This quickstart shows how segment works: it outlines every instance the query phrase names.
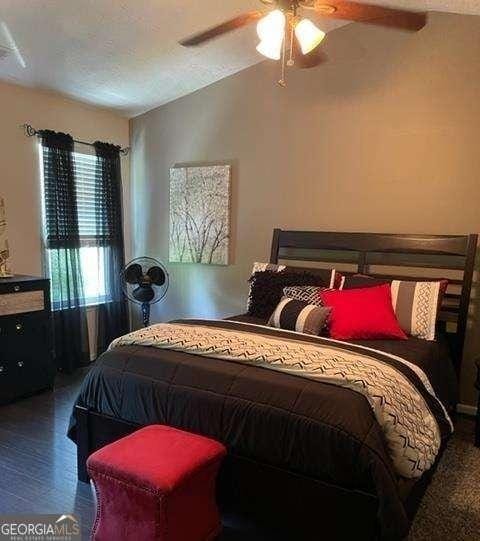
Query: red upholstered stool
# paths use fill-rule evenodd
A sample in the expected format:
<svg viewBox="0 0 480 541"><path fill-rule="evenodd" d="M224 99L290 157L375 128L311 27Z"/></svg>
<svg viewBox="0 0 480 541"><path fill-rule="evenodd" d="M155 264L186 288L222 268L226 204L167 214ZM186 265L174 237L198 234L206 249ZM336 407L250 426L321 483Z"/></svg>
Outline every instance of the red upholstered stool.
<svg viewBox="0 0 480 541"><path fill-rule="evenodd" d="M93 529L92 538L96 541L204 541L215 539L220 530L220 519L215 500L215 479L221 460L226 452L223 445L213 440L165 426L151 425L100 449L89 457L87 467L97 492L97 515Z"/></svg>

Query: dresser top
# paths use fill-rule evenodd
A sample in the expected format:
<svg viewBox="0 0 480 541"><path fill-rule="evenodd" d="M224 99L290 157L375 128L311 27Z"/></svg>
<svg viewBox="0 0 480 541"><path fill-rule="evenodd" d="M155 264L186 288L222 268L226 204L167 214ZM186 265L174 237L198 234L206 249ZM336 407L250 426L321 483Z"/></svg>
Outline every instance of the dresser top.
<svg viewBox="0 0 480 541"><path fill-rule="evenodd" d="M34 281L44 280L47 278L35 276L23 275L18 274L11 277L6 277L4 278L0 277L0 284L11 283L27 282Z"/></svg>

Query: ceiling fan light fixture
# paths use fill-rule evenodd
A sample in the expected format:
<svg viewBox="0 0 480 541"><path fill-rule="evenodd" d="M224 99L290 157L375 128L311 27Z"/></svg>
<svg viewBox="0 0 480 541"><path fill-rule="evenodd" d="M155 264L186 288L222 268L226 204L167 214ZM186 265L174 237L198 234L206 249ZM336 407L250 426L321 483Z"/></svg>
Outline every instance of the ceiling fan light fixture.
<svg viewBox="0 0 480 541"><path fill-rule="evenodd" d="M326 35L326 34L308 19L304 18L295 27L295 34L300 45L301 50L304 55L310 53L314 49L322 42Z"/></svg>
<svg viewBox="0 0 480 541"><path fill-rule="evenodd" d="M261 41L266 41L283 39L284 31L285 31L286 19L285 15L280 9L275 9L259 20L257 24L257 34Z"/></svg>
<svg viewBox="0 0 480 541"><path fill-rule="evenodd" d="M272 39L271 41L263 40L257 45L256 49L259 53L268 58L274 60L278 60L281 58L282 46L283 39L276 42Z"/></svg>
<svg viewBox="0 0 480 541"><path fill-rule="evenodd" d="M285 14L281 10L277 9L270 12L257 23L257 33L260 39L260 42L256 49L259 53L268 58L275 60L280 60L284 37L286 20Z"/></svg>

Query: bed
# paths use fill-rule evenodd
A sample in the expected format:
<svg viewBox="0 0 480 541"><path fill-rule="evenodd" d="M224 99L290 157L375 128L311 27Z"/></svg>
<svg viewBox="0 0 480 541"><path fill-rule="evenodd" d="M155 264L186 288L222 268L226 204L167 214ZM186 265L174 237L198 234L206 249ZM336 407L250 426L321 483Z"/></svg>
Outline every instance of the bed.
<svg viewBox="0 0 480 541"><path fill-rule="evenodd" d="M193 354L191 349L167 349L126 342L104 354L85 379L73 412L69 435L77 443L79 479L86 481L85 460L94 450L146 424L165 423L216 438L227 444L229 452L219 478L219 499L225 512L245 515L266 527L271 539L401 539L405 537L418 505L450 435L442 409L453 410L457 399L457 379L460 369L477 240L476 236L421 236L354 233L282 231L274 230L270 262L293 261L311 265L315 262L340 263L354 272L380 277L403 277L402 268L413 278L412 269L422 269L422 279L435 271L448 273L451 286L444 298L438 325L438 339L433 342L410 338L405 341L354 342L339 345L317 337L293 337L289 332L265 327L265 321L242 315L219 321L190 320L174 323L182 333L214 333L231 337L233 332L252 340L251 348L286 342L305 351L321 342L322 348L341 348L339 354L378 357L384 362L398 363L397 357L419 367L427 376L439 399L435 402L426 392L425 396L441 430L438 452L425 472L410 478L398 475L393 464L385 434L365 397L353 389L301 377L294 373L266 369L262 366L237 362L229 358ZM406 363L402 368L413 382L418 379L414 369Z"/></svg>

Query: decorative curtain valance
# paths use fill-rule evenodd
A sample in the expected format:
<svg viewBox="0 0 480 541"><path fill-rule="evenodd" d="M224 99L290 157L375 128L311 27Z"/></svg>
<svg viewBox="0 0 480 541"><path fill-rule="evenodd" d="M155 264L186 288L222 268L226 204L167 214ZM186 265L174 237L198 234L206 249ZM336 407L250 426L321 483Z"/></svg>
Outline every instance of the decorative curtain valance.
<svg viewBox="0 0 480 541"><path fill-rule="evenodd" d="M69 151L73 151L74 142L73 138L70 134L66 134L61 132L57 132L50 130L41 130L37 132L37 136L41 139L42 145L43 147L61 150Z"/></svg>
<svg viewBox="0 0 480 541"><path fill-rule="evenodd" d="M121 150L122 150L120 146L105 142L95 141L93 145L95 149L97 157L104 158L114 158L119 157Z"/></svg>

